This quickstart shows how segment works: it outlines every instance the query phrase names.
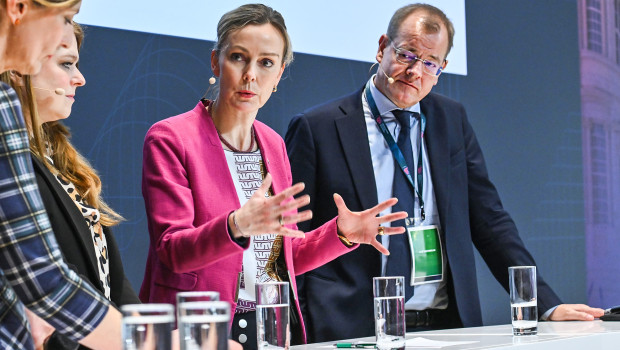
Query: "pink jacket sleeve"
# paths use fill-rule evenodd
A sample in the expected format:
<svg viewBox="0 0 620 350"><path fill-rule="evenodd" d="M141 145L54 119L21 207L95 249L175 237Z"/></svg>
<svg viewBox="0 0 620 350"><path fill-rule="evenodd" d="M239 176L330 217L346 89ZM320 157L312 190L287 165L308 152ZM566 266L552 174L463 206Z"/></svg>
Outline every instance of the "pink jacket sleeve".
<svg viewBox="0 0 620 350"><path fill-rule="evenodd" d="M244 249L232 240L228 232L227 218L230 212L239 206L236 196L223 198L207 208L202 208L200 213L195 213L196 193L192 186L188 172L192 170L191 160L188 154L197 150L187 149L181 131L164 121L156 124L150 129L146 136L143 153L143 194L145 201L151 243L160 261L176 273L181 273L199 269L232 255L241 253ZM200 186L218 186L206 179ZM202 161L209 162L208 158Z"/></svg>

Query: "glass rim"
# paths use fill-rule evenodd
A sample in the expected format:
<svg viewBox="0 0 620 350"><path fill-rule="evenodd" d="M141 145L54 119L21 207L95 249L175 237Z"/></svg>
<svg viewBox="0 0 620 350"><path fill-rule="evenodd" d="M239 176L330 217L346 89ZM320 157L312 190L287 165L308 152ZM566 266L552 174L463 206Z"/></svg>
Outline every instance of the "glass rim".
<svg viewBox="0 0 620 350"><path fill-rule="evenodd" d="M144 304L127 304L120 307L121 312L165 312L174 313L174 307L172 304L164 303L148 303Z"/></svg>
<svg viewBox="0 0 620 350"><path fill-rule="evenodd" d="M216 294L219 296L220 293L216 291L182 291L184 292L180 292L176 293L177 296L182 295L182 296L189 295L201 295Z"/></svg>
<svg viewBox="0 0 620 350"><path fill-rule="evenodd" d="M256 306L283 305L290 306L290 283L285 281L271 281L269 282L255 283L255 292L256 290L255 298ZM267 295L263 294L267 292Z"/></svg>
<svg viewBox="0 0 620 350"><path fill-rule="evenodd" d="M181 298L191 298L208 297L215 298L211 301L216 301L220 300L220 293L216 291L185 291L183 292L178 292L175 297L175 298L178 304L179 303Z"/></svg>
<svg viewBox="0 0 620 350"><path fill-rule="evenodd" d="M263 282L255 283L255 286L261 286L278 285L287 285L290 283L286 281L271 281L269 282Z"/></svg>
<svg viewBox="0 0 620 350"><path fill-rule="evenodd" d="M373 277L373 281L375 280L379 281L381 280L385 280L402 279L400 278L404 279L406 277L402 276L381 276L377 277Z"/></svg>
<svg viewBox="0 0 620 350"><path fill-rule="evenodd" d="M198 308L206 306L210 307L219 308L226 308L230 313L230 304L225 301L221 301L217 300L219 301L190 301L182 302L178 304L177 305L178 308L188 308L193 310L195 308L191 308L193 307Z"/></svg>
<svg viewBox="0 0 620 350"><path fill-rule="evenodd" d="M513 270L536 269L536 266L534 265L530 266L511 266L510 265L509 270Z"/></svg>

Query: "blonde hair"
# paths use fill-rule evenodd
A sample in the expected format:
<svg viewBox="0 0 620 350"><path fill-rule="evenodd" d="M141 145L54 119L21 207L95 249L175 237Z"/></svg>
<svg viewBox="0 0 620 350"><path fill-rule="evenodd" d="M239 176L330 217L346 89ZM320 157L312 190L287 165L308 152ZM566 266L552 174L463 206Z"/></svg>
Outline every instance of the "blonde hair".
<svg viewBox="0 0 620 350"><path fill-rule="evenodd" d="M68 180L72 182L85 203L96 208L100 211L100 223L105 226L113 226L124 220L122 216L114 211L101 197L101 181L96 171L89 163L74 147L70 141L70 131L59 120L41 124L37 108L31 76L27 75L22 76L22 86L18 86L10 77L10 72L1 73L0 79L9 84L15 89L21 102L24 115L31 137L30 151L47 166L50 171L54 172L54 168ZM84 34L80 25L74 22L74 31L78 44L78 51L81 46ZM45 160L46 150L46 142L53 150L52 159L54 163L53 167Z"/></svg>
<svg viewBox="0 0 620 350"><path fill-rule="evenodd" d="M37 6L47 8L68 8L73 6L76 4L81 2L81 0L31 0L34 5ZM0 0L1 7L6 7L6 0Z"/></svg>
<svg viewBox="0 0 620 350"><path fill-rule="evenodd" d="M81 0L31 0L34 4L42 7L51 8L66 8L74 6L76 4L81 2ZM2 1L5 2L7 1Z"/></svg>

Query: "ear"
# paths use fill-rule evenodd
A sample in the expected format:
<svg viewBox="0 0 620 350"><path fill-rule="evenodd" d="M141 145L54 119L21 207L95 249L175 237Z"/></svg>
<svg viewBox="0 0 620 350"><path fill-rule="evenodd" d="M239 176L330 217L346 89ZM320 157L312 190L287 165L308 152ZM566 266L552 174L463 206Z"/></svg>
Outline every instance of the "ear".
<svg viewBox="0 0 620 350"><path fill-rule="evenodd" d="M6 8L7 14L11 23L14 24L17 19L22 20L24 16L28 11L28 3L24 0L6 0Z"/></svg>
<svg viewBox="0 0 620 350"><path fill-rule="evenodd" d="M389 39L386 34L384 34L380 37L379 42L379 44L378 51L376 55L376 59L379 63L382 61L384 53L384 51L389 42Z"/></svg>
<svg viewBox="0 0 620 350"><path fill-rule="evenodd" d="M442 65L442 73L440 73L440 75L442 74L446 67L448 63L448 60L444 60L443 64ZM437 76L435 81L433 85L436 85L438 82L439 76Z"/></svg>
<svg viewBox="0 0 620 350"><path fill-rule="evenodd" d="M219 58L218 53L216 50L212 50L211 55L211 69L213 73L216 77L219 77L220 73L219 66Z"/></svg>

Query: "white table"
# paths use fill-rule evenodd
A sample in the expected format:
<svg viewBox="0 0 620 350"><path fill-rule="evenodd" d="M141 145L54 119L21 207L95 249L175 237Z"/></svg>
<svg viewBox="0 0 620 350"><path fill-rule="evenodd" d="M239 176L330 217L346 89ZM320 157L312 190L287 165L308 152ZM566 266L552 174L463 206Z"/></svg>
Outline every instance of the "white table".
<svg viewBox="0 0 620 350"><path fill-rule="evenodd" d="M532 336L513 337L511 325L505 325L433 331L407 333L406 339L421 337L432 340L447 341L476 341L476 343L464 345L455 345L442 348L449 350L478 349L495 349L560 350L581 350L620 349L620 322L606 322L598 320L590 322L539 322L538 327L538 335ZM326 342L295 346L291 350L325 350L333 347L334 342ZM368 337L358 339L344 340L344 342L374 342L374 337ZM406 348L414 350L422 348Z"/></svg>

